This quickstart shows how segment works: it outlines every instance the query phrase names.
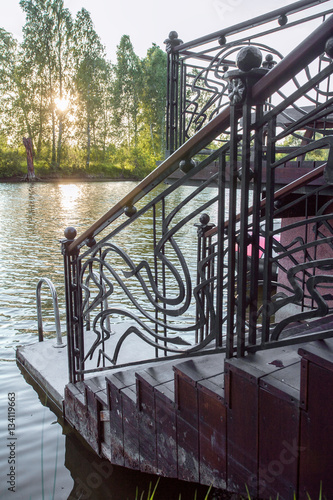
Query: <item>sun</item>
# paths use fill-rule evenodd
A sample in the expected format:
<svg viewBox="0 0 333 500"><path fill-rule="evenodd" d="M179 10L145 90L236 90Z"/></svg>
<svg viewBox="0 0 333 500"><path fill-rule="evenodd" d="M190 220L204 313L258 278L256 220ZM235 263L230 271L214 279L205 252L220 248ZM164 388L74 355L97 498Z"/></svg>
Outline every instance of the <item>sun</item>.
<svg viewBox="0 0 333 500"><path fill-rule="evenodd" d="M63 98L56 98L55 101L56 107L60 112L64 112L67 110L69 103L69 102L67 99Z"/></svg>

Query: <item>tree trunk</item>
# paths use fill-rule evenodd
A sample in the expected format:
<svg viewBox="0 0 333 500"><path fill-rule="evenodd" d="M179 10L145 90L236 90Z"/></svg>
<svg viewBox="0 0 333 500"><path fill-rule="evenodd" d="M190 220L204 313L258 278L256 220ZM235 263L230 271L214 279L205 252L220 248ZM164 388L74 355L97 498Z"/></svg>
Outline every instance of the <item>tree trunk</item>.
<svg viewBox="0 0 333 500"><path fill-rule="evenodd" d="M89 118L88 117L87 126L87 150L86 163L86 167L89 168L90 164L91 143L91 130Z"/></svg>
<svg viewBox="0 0 333 500"><path fill-rule="evenodd" d="M29 136L29 138L23 138L23 143L26 149L27 157L27 173L26 180L30 182L36 180L35 171L34 172L33 153L33 149L32 140Z"/></svg>

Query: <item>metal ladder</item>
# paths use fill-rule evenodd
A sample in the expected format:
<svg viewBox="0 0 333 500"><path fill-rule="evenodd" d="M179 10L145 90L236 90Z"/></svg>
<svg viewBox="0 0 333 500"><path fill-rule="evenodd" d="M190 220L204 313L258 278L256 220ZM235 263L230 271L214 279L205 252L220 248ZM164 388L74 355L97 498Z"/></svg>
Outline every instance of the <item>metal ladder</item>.
<svg viewBox="0 0 333 500"><path fill-rule="evenodd" d="M63 343L62 338L60 321L59 312L58 302L56 290L51 280L47 278L41 278L38 283L36 289L36 300L37 312L38 328L39 342L43 342L43 322L42 318L41 297L41 288L44 283L48 286L50 290L52 295L54 315L55 320L56 334L56 342L52 347L58 348L62 348L66 346L66 343Z"/></svg>

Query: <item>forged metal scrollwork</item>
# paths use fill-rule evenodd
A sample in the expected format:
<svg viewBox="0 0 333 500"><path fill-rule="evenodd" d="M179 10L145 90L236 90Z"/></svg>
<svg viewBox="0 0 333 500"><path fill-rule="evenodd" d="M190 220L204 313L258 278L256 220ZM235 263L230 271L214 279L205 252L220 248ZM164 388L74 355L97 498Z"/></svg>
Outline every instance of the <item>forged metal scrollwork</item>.
<svg viewBox="0 0 333 500"><path fill-rule="evenodd" d="M155 245L152 262L142 258L137 264L133 261L126 251L110 241L97 245L82 263L80 280L84 298L83 303L83 316L95 338L86 352L84 360L92 360L97 353L99 362L115 364L126 339L132 335L163 353L190 353L202 348L212 340L214 335L209 332L199 343L189 342L183 335L192 335L206 324L209 316L210 329L215 329L214 314L214 302L210 296L213 291L206 275L206 269L212 257L203 259L198 268L199 282L194 286L189 268L176 237L177 233L196 215L199 209L178 222L173 222L179 212L204 187L200 186L186 198L165 217L162 228L162 235ZM196 305L196 314L190 322L182 320L178 323L177 319L188 313L193 298ZM115 336L111 330L114 318L120 318L125 330L120 334ZM212 227L207 216L203 216L206 229ZM157 265L164 280L157 279ZM122 297L121 306L117 304L119 293ZM208 206L214 203L214 198L204 204Z"/></svg>
<svg viewBox="0 0 333 500"><path fill-rule="evenodd" d="M246 86L243 80L239 77L237 78L233 78L228 84L228 94L230 102L234 105L241 104L243 103L245 98L246 92Z"/></svg>

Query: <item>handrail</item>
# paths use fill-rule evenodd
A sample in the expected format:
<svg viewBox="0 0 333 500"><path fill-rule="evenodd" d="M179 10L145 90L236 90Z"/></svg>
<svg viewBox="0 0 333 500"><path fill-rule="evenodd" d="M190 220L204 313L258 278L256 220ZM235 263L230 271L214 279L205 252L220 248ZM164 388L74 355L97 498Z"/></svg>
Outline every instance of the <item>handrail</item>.
<svg viewBox="0 0 333 500"><path fill-rule="evenodd" d="M194 40L177 45L172 49L176 52L181 52L183 49L196 47L196 46L211 42L225 36L234 34L247 29L256 27L279 18L280 16L289 14L289 15L326 2L327 0L300 0L298 1L267 13L223 29L201 37Z"/></svg>
<svg viewBox="0 0 333 500"><path fill-rule="evenodd" d="M129 193L117 203L97 221L70 244L68 250L72 252L81 247L87 238L92 238L122 214L125 207L133 205L142 198L178 168L179 162L185 158L190 158L199 152L202 148L207 146L214 138L225 131L230 123L230 106L228 106L170 156L144 179ZM325 51L325 45L333 30L333 14L324 22L308 37L303 41L253 86L252 93L253 99L266 99L286 83L313 60Z"/></svg>
<svg viewBox="0 0 333 500"><path fill-rule="evenodd" d="M38 324L39 342L43 341L43 326L41 306L41 288L43 283L47 284L51 292L52 296L54 313L55 321L56 333L57 341L54 347L58 348L67 346L62 342L62 338L60 320L58 303L56 290L51 280L47 278L41 278L38 283L36 289L36 294L37 316Z"/></svg>

